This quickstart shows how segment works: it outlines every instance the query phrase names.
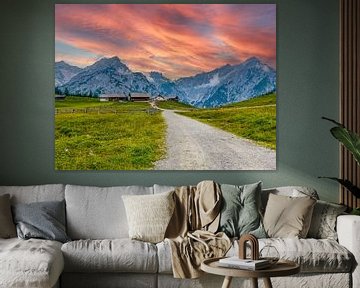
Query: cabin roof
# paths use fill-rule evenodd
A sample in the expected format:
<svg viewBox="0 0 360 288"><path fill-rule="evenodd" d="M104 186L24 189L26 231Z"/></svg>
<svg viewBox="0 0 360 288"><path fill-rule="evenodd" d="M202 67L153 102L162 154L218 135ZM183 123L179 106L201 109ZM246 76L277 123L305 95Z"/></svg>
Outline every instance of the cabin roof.
<svg viewBox="0 0 360 288"><path fill-rule="evenodd" d="M128 95L124 94L102 94L98 96L101 98L121 98L128 97Z"/></svg>
<svg viewBox="0 0 360 288"><path fill-rule="evenodd" d="M140 97L138 98L142 97L141 98L145 97L146 98L150 98L150 95L146 93L131 93L131 97L133 98Z"/></svg>

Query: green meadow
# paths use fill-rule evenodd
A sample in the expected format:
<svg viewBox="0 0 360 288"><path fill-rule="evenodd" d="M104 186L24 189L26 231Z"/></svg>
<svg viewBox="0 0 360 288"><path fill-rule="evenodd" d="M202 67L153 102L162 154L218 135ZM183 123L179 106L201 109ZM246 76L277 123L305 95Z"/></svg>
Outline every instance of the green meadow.
<svg viewBox="0 0 360 288"><path fill-rule="evenodd" d="M75 97L68 97L63 101L56 101L55 130L55 167L59 170L143 170L152 169L155 162L163 157L166 153L165 140L166 127L161 113L151 110L149 103L117 102L100 102L95 98Z"/></svg>
<svg viewBox="0 0 360 288"><path fill-rule="evenodd" d="M198 109L190 105L184 103L173 101L157 101L156 103L157 107L162 108L160 109L175 110L191 110Z"/></svg>
<svg viewBox="0 0 360 288"><path fill-rule="evenodd" d="M160 110L153 109L148 102L100 102L97 98L83 97L68 97L64 100L55 102L55 166L57 170L150 170L154 168L155 162L166 157L166 124ZM172 101L160 101L155 104L162 109L178 110L178 113L253 141L264 147L276 149L276 94L271 94L217 108L205 109L199 109L183 103Z"/></svg>
<svg viewBox="0 0 360 288"><path fill-rule="evenodd" d="M276 93L271 94L232 104L218 108L206 109L200 109L189 111L177 112L180 114L232 133L238 136L252 140L259 145L273 149L276 149Z"/></svg>

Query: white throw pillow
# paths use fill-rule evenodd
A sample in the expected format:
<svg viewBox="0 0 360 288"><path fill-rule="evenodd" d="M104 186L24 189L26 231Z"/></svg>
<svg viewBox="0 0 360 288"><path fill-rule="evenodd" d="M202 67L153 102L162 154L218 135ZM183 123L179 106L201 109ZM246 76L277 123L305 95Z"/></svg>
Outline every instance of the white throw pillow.
<svg viewBox="0 0 360 288"><path fill-rule="evenodd" d="M154 243L161 242L164 238L165 233L173 213L175 205L175 202L173 196L174 191L152 195L126 195L122 196L126 212L129 229L129 238Z"/></svg>

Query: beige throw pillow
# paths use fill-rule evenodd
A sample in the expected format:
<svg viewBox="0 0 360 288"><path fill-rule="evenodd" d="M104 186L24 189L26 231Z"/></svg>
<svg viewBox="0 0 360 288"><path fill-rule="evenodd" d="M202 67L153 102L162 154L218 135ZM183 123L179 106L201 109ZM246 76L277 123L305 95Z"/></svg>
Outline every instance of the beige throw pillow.
<svg viewBox="0 0 360 288"><path fill-rule="evenodd" d="M11 210L10 198L9 194L5 194L5 195L0 196L0 238L12 238L17 236L16 231L15 225L13 221Z"/></svg>
<svg viewBox="0 0 360 288"><path fill-rule="evenodd" d="M298 237L301 238L306 238L310 225L312 214L316 200L310 197L292 197L270 194L266 208L263 222L265 230L269 237L288 238Z"/></svg>
<svg viewBox="0 0 360 288"><path fill-rule="evenodd" d="M126 212L129 229L129 238L154 243L161 242L164 238L165 233L169 222L172 216L174 210L175 204L173 196L174 191L152 195L126 195L122 196Z"/></svg>

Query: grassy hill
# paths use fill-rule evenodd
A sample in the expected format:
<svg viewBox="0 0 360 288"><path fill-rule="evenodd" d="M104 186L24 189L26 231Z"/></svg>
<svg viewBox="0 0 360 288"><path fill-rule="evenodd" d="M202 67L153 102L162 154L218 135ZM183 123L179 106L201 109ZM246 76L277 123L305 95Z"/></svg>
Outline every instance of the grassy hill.
<svg viewBox="0 0 360 288"><path fill-rule="evenodd" d="M260 96L247 100L240 102L227 105L223 106L225 108L247 107L263 106L268 105L276 105L276 95L275 93L271 93L266 95Z"/></svg>
<svg viewBox="0 0 360 288"><path fill-rule="evenodd" d="M178 113L229 132L241 137L255 141L259 145L273 149L276 149L276 93L271 94L258 97L245 101L217 108L205 109L200 109L189 111L178 112Z"/></svg>

